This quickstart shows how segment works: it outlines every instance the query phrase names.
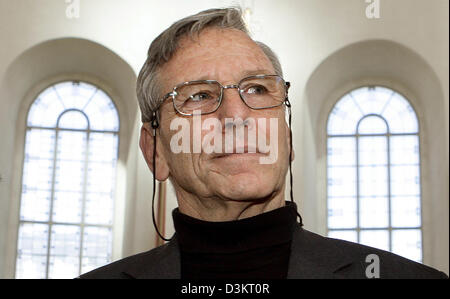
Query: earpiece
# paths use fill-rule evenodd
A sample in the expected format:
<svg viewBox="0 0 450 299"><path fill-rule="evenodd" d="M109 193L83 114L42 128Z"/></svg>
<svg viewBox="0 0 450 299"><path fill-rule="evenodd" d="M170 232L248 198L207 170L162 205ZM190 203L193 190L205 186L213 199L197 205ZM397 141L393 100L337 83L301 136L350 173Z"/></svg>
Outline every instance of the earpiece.
<svg viewBox="0 0 450 299"><path fill-rule="evenodd" d="M290 141L289 162L290 185L290 196L291 202L294 202L293 195L293 190L292 186L293 184L292 163L292 154L293 144L292 139L291 118L291 104L286 94L285 102L284 103L288 110L288 116ZM299 222L300 226L303 226L303 221L301 216L297 210L297 215L299 219Z"/></svg>
<svg viewBox="0 0 450 299"><path fill-rule="evenodd" d="M152 113L152 117L150 122L151 124L152 129L153 127L153 136L156 136L156 130L159 126L159 121L158 123L157 115L156 111L153 111Z"/></svg>
<svg viewBox="0 0 450 299"><path fill-rule="evenodd" d="M159 126L159 121L158 123L156 111L152 111L152 118L150 122L153 130L154 147L153 152L153 185L152 206L152 218L155 229L160 238L166 241L170 241L171 239L166 238L160 233L155 220L154 206L154 202L156 193L156 140L157 142L156 134L156 130Z"/></svg>

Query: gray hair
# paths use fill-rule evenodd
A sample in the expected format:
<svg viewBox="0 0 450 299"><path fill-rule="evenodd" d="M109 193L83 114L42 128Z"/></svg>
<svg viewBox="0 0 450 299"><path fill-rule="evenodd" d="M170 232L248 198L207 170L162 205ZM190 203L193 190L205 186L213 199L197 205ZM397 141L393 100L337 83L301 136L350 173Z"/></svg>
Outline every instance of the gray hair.
<svg viewBox="0 0 450 299"><path fill-rule="evenodd" d="M216 27L226 29L236 29L246 33L250 38L250 34L242 17L242 12L240 8L232 7L230 8L210 9L182 19L176 22L158 36L150 45L147 58L138 76L136 89L141 113L141 118L142 122L148 122L152 120L153 111L157 110L163 101L161 91L159 88L158 73L161 67L168 62L177 50L180 39L185 36L193 37L194 35L198 36L203 29L212 27ZM255 41L271 62L275 70L276 75L283 76L282 72L281 65L276 55L268 46L261 42Z"/></svg>

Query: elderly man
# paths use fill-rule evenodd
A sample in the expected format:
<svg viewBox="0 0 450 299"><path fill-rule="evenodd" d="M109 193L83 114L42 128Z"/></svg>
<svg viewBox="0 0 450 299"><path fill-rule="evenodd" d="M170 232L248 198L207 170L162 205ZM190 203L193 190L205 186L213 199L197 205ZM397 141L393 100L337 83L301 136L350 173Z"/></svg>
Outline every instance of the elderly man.
<svg viewBox="0 0 450 299"><path fill-rule="evenodd" d="M285 201L286 175L292 158L290 127L285 120L291 111L288 96L289 83L284 81L279 61L270 48L250 38L238 8L207 10L176 22L153 41L150 47L147 60L139 75L137 89L143 124L141 131L140 148L156 180L163 181L169 178L174 185L179 207L172 212L176 234L168 243L150 251L126 258L85 274L80 278L217 278L270 279L293 278L364 278L368 277L395 278L443 278L445 274L428 267L380 250L344 241L326 238L307 231L297 221L298 215L294 201Z"/></svg>

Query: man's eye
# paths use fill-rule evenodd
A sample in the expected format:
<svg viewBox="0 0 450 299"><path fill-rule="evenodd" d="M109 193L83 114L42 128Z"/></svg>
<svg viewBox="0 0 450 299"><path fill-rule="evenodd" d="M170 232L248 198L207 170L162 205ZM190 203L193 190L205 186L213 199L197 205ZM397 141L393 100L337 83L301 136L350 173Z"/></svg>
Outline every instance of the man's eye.
<svg viewBox="0 0 450 299"><path fill-rule="evenodd" d="M253 85L255 86L251 86L246 89L245 88L245 93L255 95L259 95L267 93L267 89L263 86L261 85Z"/></svg>
<svg viewBox="0 0 450 299"><path fill-rule="evenodd" d="M209 94L205 93L197 93L193 95L192 95L187 99L190 100L197 102L204 101L212 98L211 97Z"/></svg>

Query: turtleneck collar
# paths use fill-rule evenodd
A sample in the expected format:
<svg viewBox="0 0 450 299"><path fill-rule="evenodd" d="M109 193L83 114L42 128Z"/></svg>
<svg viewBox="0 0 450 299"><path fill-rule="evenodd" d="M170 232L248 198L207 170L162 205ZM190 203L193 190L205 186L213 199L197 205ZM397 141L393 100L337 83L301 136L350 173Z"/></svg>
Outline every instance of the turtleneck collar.
<svg viewBox="0 0 450 299"><path fill-rule="evenodd" d="M245 219L222 222L212 222L200 220L181 213L178 209L174 209L172 214L177 237L181 250L185 252L196 253L234 253L246 251L254 249L266 248L291 241L296 221L296 204L292 202L286 202L286 206Z"/></svg>

